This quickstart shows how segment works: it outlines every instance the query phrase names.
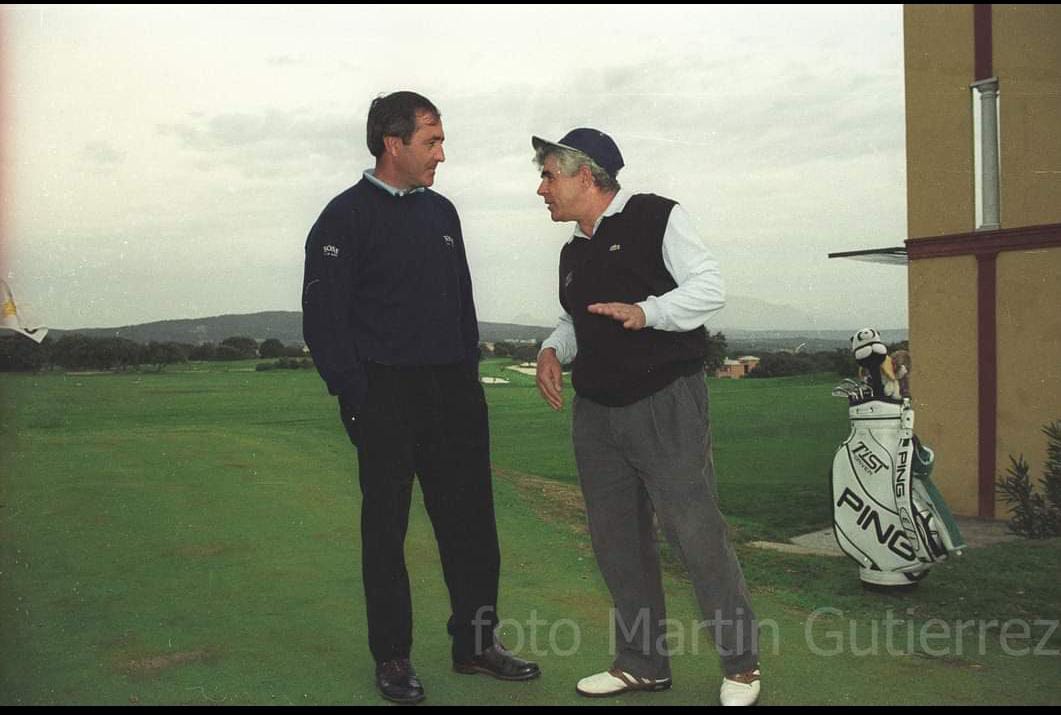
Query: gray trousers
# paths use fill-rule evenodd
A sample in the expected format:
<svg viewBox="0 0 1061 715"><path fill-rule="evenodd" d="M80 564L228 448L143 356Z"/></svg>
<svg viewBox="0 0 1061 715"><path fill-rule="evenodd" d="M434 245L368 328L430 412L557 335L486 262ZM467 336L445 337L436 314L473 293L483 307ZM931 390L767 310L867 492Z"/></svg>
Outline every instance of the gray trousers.
<svg viewBox="0 0 1061 715"><path fill-rule="evenodd" d="M670 677L665 607L653 514L657 515L667 539L680 556L688 572L705 621L695 624L682 624L682 638L673 640L691 651L694 637L704 642L713 639L727 675L751 670L758 663L756 624L743 574L727 536L727 526L718 508L709 428L707 387L701 374L681 378L650 396L625 407L607 407L576 395L573 405L573 441L582 492L584 496L594 553L614 602L613 633L616 652L615 666L636 676L656 679Z"/></svg>

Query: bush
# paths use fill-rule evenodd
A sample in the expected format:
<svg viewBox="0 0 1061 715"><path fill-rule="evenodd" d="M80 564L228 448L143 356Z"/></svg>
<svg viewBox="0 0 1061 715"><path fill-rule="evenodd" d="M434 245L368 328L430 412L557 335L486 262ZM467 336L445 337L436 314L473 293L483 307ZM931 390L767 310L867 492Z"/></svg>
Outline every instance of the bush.
<svg viewBox="0 0 1061 715"><path fill-rule="evenodd" d="M1012 517L1008 525L1012 533L1032 538L1048 538L1061 535L1061 419L1044 427L1042 431L1047 437L1048 445L1044 476L1039 480L1040 490L1034 490L1029 476L1030 468L1022 455L1015 460L1010 454L1011 464L1007 476L996 481L996 490L1010 506Z"/></svg>

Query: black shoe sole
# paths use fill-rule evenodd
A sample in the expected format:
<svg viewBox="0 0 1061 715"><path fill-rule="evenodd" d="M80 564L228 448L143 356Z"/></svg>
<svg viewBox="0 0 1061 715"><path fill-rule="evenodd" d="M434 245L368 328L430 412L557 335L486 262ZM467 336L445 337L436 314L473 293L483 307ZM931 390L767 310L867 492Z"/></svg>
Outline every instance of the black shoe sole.
<svg viewBox="0 0 1061 715"><path fill-rule="evenodd" d="M426 697L425 693L415 698L408 698L402 699L388 696L380 691L381 697L390 702L403 705L413 705L423 701Z"/></svg>
<svg viewBox="0 0 1061 715"><path fill-rule="evenodd" d="M480 673L485 674L500 680L509 681L523 681L535 679L541 675L540 669L529 673L515 676L506 676L482 667L470 665L461 665L454 663L453 668L454 672L466 675L474 675Z"/></svg>

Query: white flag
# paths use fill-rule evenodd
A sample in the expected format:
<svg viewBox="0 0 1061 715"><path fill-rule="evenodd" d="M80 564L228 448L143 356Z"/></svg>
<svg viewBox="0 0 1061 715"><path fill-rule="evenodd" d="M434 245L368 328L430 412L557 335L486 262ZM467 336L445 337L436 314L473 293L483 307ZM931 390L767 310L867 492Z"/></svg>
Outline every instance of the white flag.
<svg viewBox="0 0 1061 715"><path fill-rule="evenodd" d="M40 327L31 329L25 328L22 324L11 292L6 282L0 279L0 328L9 329L30 338L38 343L42 342L48 332L47 328Z"/></svg>

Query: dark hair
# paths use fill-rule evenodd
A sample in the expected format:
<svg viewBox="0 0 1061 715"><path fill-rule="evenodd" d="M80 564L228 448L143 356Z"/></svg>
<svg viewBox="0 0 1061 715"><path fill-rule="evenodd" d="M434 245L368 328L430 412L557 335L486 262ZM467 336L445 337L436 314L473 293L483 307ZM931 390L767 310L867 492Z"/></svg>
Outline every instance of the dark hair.
<svg viewBox="0 0 1061 715"><path fill-rule="evenodd" d="M416 128L416 116L421 113L431 114L436 120L441 118L440 112L432 102L422 95L409 91L398 91L385 96L381 95L372 101L367 120L367 143L369 150L374 157L379 157L384 151L384 136L399 136L405 144L409 143Z"/></svg>

